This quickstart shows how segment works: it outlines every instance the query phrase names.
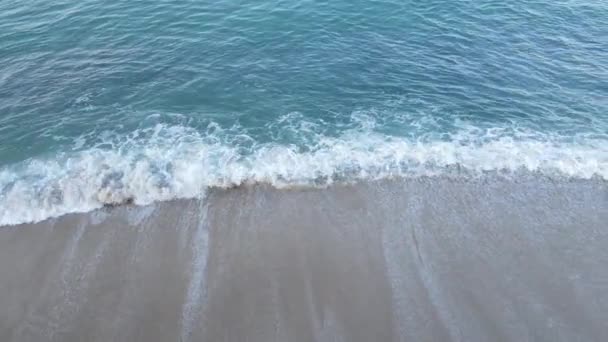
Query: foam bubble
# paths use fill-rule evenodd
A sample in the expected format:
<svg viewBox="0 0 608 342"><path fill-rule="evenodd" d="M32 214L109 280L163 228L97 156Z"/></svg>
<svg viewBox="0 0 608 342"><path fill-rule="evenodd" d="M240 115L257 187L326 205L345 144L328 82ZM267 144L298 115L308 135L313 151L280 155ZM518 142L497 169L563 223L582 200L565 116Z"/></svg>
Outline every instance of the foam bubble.
<svg viewBox="0 0 608 342"><path fill-rule="evenodd" d="M108 137L90 149L47 159L30 160L0 170L0 225L37 221L72 212L85 212L108 205L128 203L143 205L162 200L203 197L209 187L227 187L256 183L267 183L277 187L306 186L325 186L333 183L389 177L406 177L434 175L450 172L468 177L492 171L511 173L523 170L559 177L587 178L598 177L608 180L608 139L581 136L564 138L530 131L513 132L509 129L481 129L477 127L466 127L448 136L421 135L416 138L395 137L376 132L367 127L348 130L338 137L307 132L306 146L271 143L255 143L253 139L241 136L239 141L248 141L247 148L221 137L218 128L204 134L186 127L157 125L147 130L138 131L126 137Z"/></svg>

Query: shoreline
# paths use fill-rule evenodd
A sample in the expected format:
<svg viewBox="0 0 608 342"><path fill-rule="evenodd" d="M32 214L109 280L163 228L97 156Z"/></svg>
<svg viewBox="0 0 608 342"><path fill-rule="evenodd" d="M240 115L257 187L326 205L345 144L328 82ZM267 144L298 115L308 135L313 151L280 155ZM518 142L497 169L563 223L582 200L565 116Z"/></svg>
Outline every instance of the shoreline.
<svg viewBox="0 0 608 342"><path fill-rule="evenodd" d="M389 177L362 179L357 178L350 180L336 181L328 183L294 184L274 184L266 182L248 182L226 186L212 186L201 192L201 196L180 198L160 199L150 203L142 204L137 203L136 197L127 197L124 201L116 203L112 202L103 204L99 207L84 211L76 211L68 212L54 216L50 216L40 220L26 221L16 223L0 224L0 229L5 229L9 227L37 224L59 219L66 216L91 214L96 213L109 213L114 210L125 208L143 208L166 203L186 201L205 201L215 194L232 191L246 191L250 189L264 189L270 191L322 191L331 189L383 184L422 183L435 182L450 182L470 184L479 184L496 183L501 184L510 183L517 184L521 183L566 184L579 184L583 186L596 186L608 189L608 180L596 175L590 178L580 178L546 174L540 172L522 171L503 173L499 171L492 171L480 174L461 173L457 172L434 175L419 175L411 176L397 175Z"/></svg>

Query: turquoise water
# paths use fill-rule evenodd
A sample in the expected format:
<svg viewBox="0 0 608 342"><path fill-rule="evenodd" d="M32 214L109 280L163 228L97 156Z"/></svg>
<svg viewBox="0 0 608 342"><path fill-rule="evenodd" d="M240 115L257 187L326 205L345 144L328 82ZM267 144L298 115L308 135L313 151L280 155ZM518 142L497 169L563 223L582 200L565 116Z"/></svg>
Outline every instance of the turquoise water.
<svg viewBox="0 0 608 342"><path fill-rule="evenodd" d="M481 172L513 173L524 170L560 178L608 178L608 5L601 1L292 1L243 2L239 1L41 1L0 1L0 224L24 222L131 200L140 204L174 198L203 196L207 187L266 182L279 186L316 185L359 179L453 173L471 176Z"/></svg>

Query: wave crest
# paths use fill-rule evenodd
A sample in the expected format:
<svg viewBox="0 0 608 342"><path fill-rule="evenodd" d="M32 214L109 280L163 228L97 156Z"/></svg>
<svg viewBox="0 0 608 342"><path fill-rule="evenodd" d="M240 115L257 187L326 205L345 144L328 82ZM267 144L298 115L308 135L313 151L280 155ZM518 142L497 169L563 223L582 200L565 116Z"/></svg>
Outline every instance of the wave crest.
<svg viewBox="0 0 608 342"><path fill-rule="evenodd" d="M43 159L30 160L0 170L0 225L37 221L72 212L85 212L108 205L128 203L143 205L162 200L203 197L209 187L230 187L244 184L265 183L278 187L305 186L324 186L339 182L396 177L430 176L448 173L455 176L472 177L488 172L498 172L507 175L522 171L538 172L551 177L592 178L608 179L608 140L585 137L564 139L532 132L519 135L507 134L495 129L483 131L477 128L464 129L447 137L430 137L408 138L391 136L368 130L350 130L337 137L318 135L304 146L272 143L249 144L248 148L180 126L164 126L159 124L147 132L137 132L128 137L114 139L86 150Z"/></svg>

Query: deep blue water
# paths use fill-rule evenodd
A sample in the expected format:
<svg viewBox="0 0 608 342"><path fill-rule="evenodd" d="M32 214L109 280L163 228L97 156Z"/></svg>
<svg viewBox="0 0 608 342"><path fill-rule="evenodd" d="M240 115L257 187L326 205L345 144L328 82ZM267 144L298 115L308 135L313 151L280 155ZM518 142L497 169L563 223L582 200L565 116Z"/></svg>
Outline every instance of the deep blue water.
<svg viewBox="0 0 608 342"><path fill-rule="evenodd" d="M601 1L331 1L151 1L4 1L0 1L0 224L35 220L72 211L82 211L131 198L141 204L169 198L202 196L207 187L262 181L280 186L435 173L457 169L469 175L479 172L529 170L553 177L608 178L608 3Z"/></svg>

